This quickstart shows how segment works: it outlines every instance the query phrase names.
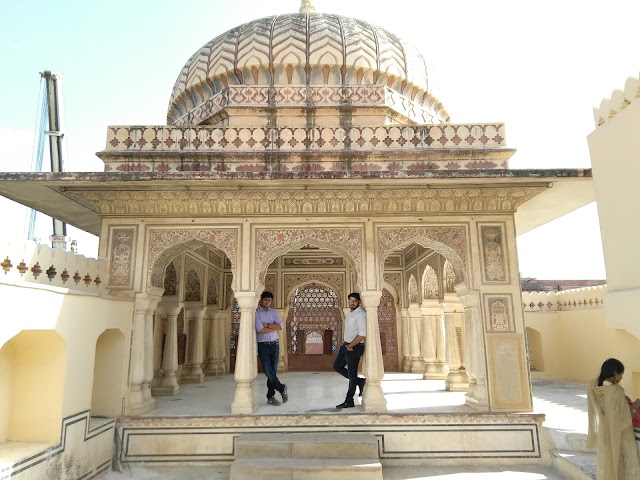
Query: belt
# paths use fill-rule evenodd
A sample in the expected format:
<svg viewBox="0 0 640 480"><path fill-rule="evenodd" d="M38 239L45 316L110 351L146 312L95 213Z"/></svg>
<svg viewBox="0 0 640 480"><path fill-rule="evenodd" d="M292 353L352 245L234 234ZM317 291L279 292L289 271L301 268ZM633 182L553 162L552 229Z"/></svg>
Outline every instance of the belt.
<svg viewBox="0 0 640 480"><path fill-rule="evenodd" d="M343 342L343 346L346 346L350 344L352 342ZM360 345L364 345L364 342L360 342L359 344L356 344L356 346Z"/></svg>
<svg viewBox="0 0 640 480"><path fill-rule="evenodd" d="M277 345L279 343L276 339L276 341L270 341L262 342L258 342L259 345Z"/></svg>

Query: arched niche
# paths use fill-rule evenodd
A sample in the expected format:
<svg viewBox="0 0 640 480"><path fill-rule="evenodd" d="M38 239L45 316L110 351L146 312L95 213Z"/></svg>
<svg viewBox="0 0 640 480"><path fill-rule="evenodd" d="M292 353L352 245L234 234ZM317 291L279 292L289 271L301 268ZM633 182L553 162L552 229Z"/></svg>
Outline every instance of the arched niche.
<svg viewBox="0 0 640 480"><path fill-rule="evenodd" d="M61 337L54 331L22 331L6 343L0 350L0 441L53 443L60 440L62 409L67 361L66 345Z"/></svg>
<svg viewBox="0 0 640 480"><path fill-rule="evenodd" d="M124 335L119 329L107 329L99 336L96 342L94 369L92 392L91 409L92 416L98 416L117 417L121 415L122 406L123 384L125 351L124 346Z"/></svg>

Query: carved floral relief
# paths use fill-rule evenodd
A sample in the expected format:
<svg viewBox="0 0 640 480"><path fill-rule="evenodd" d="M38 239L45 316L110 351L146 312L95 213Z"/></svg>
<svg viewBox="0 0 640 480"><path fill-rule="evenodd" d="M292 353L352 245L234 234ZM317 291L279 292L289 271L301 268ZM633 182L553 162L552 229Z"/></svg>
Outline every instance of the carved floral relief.
<svg viewBox="0 0 640 480"><path fill-rule="evenodd" d="M134 266L135 256L135 248L136 228L115 228L111 230L110 247L109 287L114 288L133 288L133 279L132 274Z"/></svg>
<svg viewBox="0 0 640 480"><path fill-rule="evenodd" d="M504 230L504 224L492 224L490 225L480 225L480 229L482 256L483 281L486 283L509 283L508 268L508 262Z"/></svg>

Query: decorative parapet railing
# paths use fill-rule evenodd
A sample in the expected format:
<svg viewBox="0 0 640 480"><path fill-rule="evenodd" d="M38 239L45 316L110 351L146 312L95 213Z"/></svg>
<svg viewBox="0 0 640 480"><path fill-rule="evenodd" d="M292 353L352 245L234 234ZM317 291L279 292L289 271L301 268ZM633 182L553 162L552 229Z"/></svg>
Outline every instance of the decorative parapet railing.
<svg viewBox="0 0 640 480"><path fill-rule="evenodd" d="M290 86L244 86L239 85L228 87L171 124L174 126L183 127L198 125L206 121L210 124L216 121L216 116L226 109L249 108L316 108L345 106L354 107L386 107L416 123L440 123L444 117L447 121L448 115L440 103L434 99L430 110L384 85L360 86L308 86L304 85Z"/></svg>
<svg viewBox="0 0 640 480"><path fill-rule="evenodd" d="M591 309L603 308L604 301L604 297L607 291L607 285L591 287L553 292L522 292L522 296L523 308L525 312L537 312L560 311Z"/></svg>
<svg viewBox="0 0 640 480"><path fill-rule="evenodd" d="M603 99L599 107L593 109L596 127L602 125L615 116L633 102L640 98L640 78L629 77L625 84L624 90L614 90L610 99Z"/></svg>
<svg viewBox="0 0 640 480"><path fill-rule="evenodd" d="M373 151L442 149L497 148L506 147L504 124L438 124L434 125L404 125L337 127L318 127L314 128L298 127L213 127L209 126L193 127L151 126L108 126L106 153L117 152L153 151L180 152L214 152L317 151Z"/></svg>
<svg viewBox="0 0 640 480"><path fill-rule="evenodd" d="M59 287L76 291L95 294L105 292L105 281L107 277L106 261L102 259L87 258L73 253L28 241L26 242L6 242L0 243L0 283L21 284L35 284Z"/></svg>
<svg viewBox="0 0 640 480"><path fill-rule="evenodd" d="M105 163L105 171L152 171L163 172L210 171L230 175L244 175L259 172L273 172L277 174L303 172L307 173L326 172L336 176L347 175L353 172L384 172L396 176L419 176L422 172L438 170L472 170L505 169L514 150L506 148L504 124L484 124L462 125L441 124L437 125L391 125L372 127L319 127L315 128L293 127L233 127L109 126L106 150L97 154Z"/></svg>

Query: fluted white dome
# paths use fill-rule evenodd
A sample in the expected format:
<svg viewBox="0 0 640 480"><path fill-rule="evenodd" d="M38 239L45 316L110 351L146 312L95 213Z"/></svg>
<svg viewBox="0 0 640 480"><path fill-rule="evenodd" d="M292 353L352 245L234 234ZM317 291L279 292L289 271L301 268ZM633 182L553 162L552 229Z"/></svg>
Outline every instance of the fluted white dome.
<svg viewBox="0 0 640 480"><path fill-rule="evenodd" d="M265 85L270 86L297 85L386 85L419 105L431 108L435 106L443 111L439 102L428 93L427 67L423 57L417 50L386 30L363 21L338 15L314 13L298 13L262 18L234 28L213 39L197 51L185 64L174 86L169 105L167 120L170 125L199 107L230 85Z"/></svg>

